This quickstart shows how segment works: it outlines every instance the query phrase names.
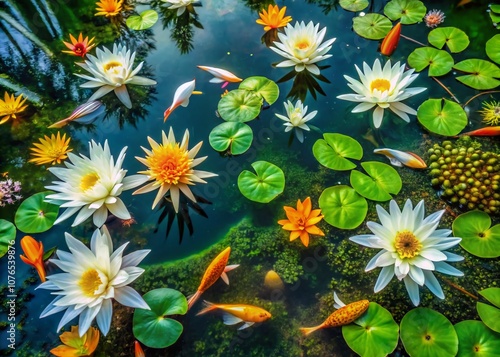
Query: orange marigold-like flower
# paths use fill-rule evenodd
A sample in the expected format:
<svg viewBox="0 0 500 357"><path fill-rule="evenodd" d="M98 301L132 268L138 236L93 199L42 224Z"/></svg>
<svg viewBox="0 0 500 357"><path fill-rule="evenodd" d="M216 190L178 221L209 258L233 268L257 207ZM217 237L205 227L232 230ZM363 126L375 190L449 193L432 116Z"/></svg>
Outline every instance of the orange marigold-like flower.
<svg viewBox="0 0 500 357"><path fill-rule="evenodd" d="M50 163L53 165L56 164L60 164L62 160L66 160L68 151L69 152L73 150L69 148L70 139L69 136L66 140L66 133L61 137L58 131L56 137L53 133L50 138L46 135L42 138L39 139L40 143L33 143L34 147L30 148L32 151L31 155L34 157L28 161L34 163L38 165L42 165Z"/></svg>
<svg viewBox="0 0 500 357"><path fill-rule="evenodd" d="M102 0L96 3L97 8L96 9L98 12L94 15L97 16L101 16L112 17L116 16L122 12L123 8L123 1L125 0Z"/></svg>
<svg viewBox="0 0 500 357"><path fill-rule="evenodd" d="M322 220L324 216L321 214L321 209L312 210L311 200L308 196L302 203L300 199L297 202L297 209L287 206L283 206L288 219L279 220L278 224L283 225L283 230L291 231L290 236L290 241L292 241L299 237L306 248L309 243L309 234L323 236L326 234L315 225Z"/></svg>
<svg viewBox="0 0 500 357"><path fill-rule="evenodd" d="M0 100L0 125L6 122L10 119L16 120L18 114L26 109L28 105L23 105L27 98L23 98L22 94L17 97L17 99L13 93L11 97L6 91L4 94L4 100Z"/></svg>
<svg viewBox="0 0 500 357"><path fill-rule="evenodd" d="M96 45L91 43L94 39L94 37L89 40L87 35L84 40L81 32L77 40L71 33L70 36L71 44L67 42L63 41L64 45L71 51L63 50L62 52L70 54L81 57L84 57L88 51L89 51Z"/></svg>
<svg viewBox="0 0 500 357"><path fill-rule="evenodd" d="M264 31L268 31L272 29L275 29L286 26L292 20L292 16L284 16L286 11L286 5L280 11L278 5L274 5L269 4L268 11L264 9L259 13L260 19L257 19L256 22L257 23L264 26Z"/></svg>

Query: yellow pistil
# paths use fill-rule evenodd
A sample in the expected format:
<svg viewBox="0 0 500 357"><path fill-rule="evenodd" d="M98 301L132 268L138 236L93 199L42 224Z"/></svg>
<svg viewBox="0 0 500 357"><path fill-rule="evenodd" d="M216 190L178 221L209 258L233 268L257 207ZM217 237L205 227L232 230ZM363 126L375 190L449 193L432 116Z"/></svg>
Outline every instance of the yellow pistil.
<svg viewBox="0 0 500 357"><path fill-rule="evenodd" d="M108 71L117 67L121 67L123 66L120 62L112 61L104 65L104 70L107 71Z"/></svg>
<svg viewBox="0 0 500 357"><path fill-rule="evenodd" d="M89 269L83 273L82 277L78 283L82 291L86 296L90 297L94 296L96 291L98 291L102 283L98 272L94 269Z"/></svg>
<svg viewBox="0 0 500 357"><path fill-rule="evenodd" d="M80 189L83 191L85 191L92 188L99 180L100 178L96 173L92 172L83 176L80 182Z"/></svg>
<svg viewBox="0 0 500 357"><path fill-rule="evenodd" d="M401 259L409 258L413 258L419 254L422 247L422 245L416 236L411 232L406 230L401 232L397 232L395 242L395 247L396 251Z"/></svg>
<svg viewBox="0 0 500 357"><path fill-rule="evenodd" d="M375 80L371 82L370 87L371 91L378 90L381 92L387 91L389 90L391 85L389 80L385 79L375 79Z"/></svg>
<svg viewBox="0 0 500 357"><path fill-rule="evenodd" d="M146 173L158 182L163 185L163 184L176 185L180 183L190 183L189 177L192 173L191 167L193 160L189 158L188 151L180 148L178 143L173 144L160 145L152 150L152 155L146 157L146 161L149 168Z"/></svg>
<svg viewBox="0 0 500 357"><path fill-rule="evenodd" d="M297 42L295 47L298 49L303 50L309 48L310 44L308 40L304 39L306 40L304 40Z"/></svg>
<svg viewBox="0 0 500 357"><path fill-rule="evenodd" d="M483 109L479 111L482 117L482 121L489 125L494 126L498 125L500 122L500 102L493 101L489 103L487 102L483 102Z"/></svg>

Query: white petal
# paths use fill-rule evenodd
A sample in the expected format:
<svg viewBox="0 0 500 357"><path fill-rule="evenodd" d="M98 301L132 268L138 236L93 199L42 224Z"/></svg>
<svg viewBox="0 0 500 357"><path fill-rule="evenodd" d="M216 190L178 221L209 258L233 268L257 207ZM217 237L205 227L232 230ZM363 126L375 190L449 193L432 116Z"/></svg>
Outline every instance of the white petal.
<svg viewBox="0 0 500 357"><path fill-rule="evenodd" d="M394 275L394 271L392 267L388 266L387 266L383 268L382 268L374 288L374 292L376 293L380 291L386 287L387 285L392 279Z"/></svg>
<svg viewBox="0 0 500 357"><path fill-rule="evenodd" d="M420 302L419 291L419 286L408 276L403 279L408 293L410 298L412 302L415 306L418 306Z"/></svg>
<svg viewBox="0 0 500 357"><path fill-rule="evenodd" d="M150 308L140 295L133 288L126 286L115 289L115 299L121 304L129 307L145 309L150 311Z"/></svg>
<svg viewBox="0 0 500 357"><path fill-rule="evenodd" d="M111 299L105 299L102 303L101 308L99 312L96 317L96 321L98 325L100 330L105 337L109 331L112 318L113 311Z"/></svg>

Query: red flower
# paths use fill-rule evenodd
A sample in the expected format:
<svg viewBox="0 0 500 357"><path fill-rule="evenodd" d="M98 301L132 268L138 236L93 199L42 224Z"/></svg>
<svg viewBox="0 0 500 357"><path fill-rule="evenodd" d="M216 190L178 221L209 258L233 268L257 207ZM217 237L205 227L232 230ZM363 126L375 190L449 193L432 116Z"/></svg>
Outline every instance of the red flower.
<svg viewBox="0 0 500 357"><path fill-rule="evenodd" d="M94 39L94 36L92 39L88 40L88 36L83 39L82 33L80 33L77 41L70 33L71 44L67 42L63 41L66 47L72 51L62 51L62 52L71 54L76 56L83 57L85 56L87 52L95 46L96 45L91 43Z"/></svg>

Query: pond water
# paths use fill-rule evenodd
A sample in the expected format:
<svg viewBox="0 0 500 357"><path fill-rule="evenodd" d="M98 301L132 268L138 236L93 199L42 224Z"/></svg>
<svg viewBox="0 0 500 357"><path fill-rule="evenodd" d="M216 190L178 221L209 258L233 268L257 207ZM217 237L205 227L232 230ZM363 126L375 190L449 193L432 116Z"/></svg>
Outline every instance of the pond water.
<svg viewBox="0 0 500 357"><path fill-rule="evenodd" d="M142 248L151 250L140 266L146 270L131 286L143 295L154 289L172 288L187 296L195 292L207 266L227 245L232 248L229 264L241 264L235 271L229 272L230 286L218 280L186 315L178 311L168 315L181 322L184 329L177 342L174 336L170 347L159 346L173 326L147 331L133 320L134 310L116 303L109 333L101 336L94 356L134 356L134 340L139 340L147 356L360 356L396 355L434 356L406 342L420 337L417 330L427 325L400 328L407 340L399 341L397 325L371 340L364 335L355 343L352 329L326 328L305 338L298 327L320 325L334 310L333 291L347 304L364 299L371 301L368 320L350 326L381 325L379 308L386 309L398 326L405 314L415 309L402 281L394 279L379 293L372 292L380 270L363 271L374 253L347 238L370 233L366 221L381 222L376 207L377 203L389 211L389 199L364 200L366 208L340 219L331 203L320 202L328 187L354 186L349 170L331 170L318 157L323 149L314 149L325 133L340 133L359 141L362 157L346 156L361 170L360 162L374 161L389 164L389 159L372 151L382 147L418 154L430 165L429 149L447 139L455 141L458 133L482 128L481 102L498 100L497 83L479 91L456 80L463 73L451 67L440 76L430 77L424 68L409 87L422 87L426 90L403 101L414 110L430 98L443 98L462 109L453 113L445 112L444 127L464 124L456 133L438 132L437 124L426 124L412 114L408 123L386 109L379 129L372 121L373 109L359 113L351 113L356 104L336 97L351 92L344 75L359 79L355 66L373 66L375 60L406 63L413 50L427 45L429 29L421 19L402 26L402 38L391 57L379 53L380 40L366 39L353 30L353 19L376 13L383 15L388 1L372 1L360 12L345 11L335 0L258 1L204 0L179 15L162 1L128 1L117 16L95 16L95 1L8 0L0 4L0 85L7 93L26 96L28 108L0 126L0 173L22 183L22 200L0 208L0 219L13 222L19 203L58 179L43 166L31 164L29 150L41 137L60 131L71 138L72 153L89 156L89 142L107 143L115 160L126 145L127 149L122 167L131 175L146 169L139 160L151 146L148 137L160 143L163 134L172 129L178 142L189 129L189 149L203 141L198 157L208 156L197 168L218 175L206 178L207 183L190 186L200 205L195 205L181 193L181 213L176 215L169 200L151 210L157 191L134 195L130 189L120 195L133 219L125 221L110 215L106 220L115 248L130 241L125 254ZM97 88L80 88L85 81L73 73L88 74L74 62L80 59L61 52L70 34L76 35L94 37L98 49L120 43L137 52L134 66L145 61L138 75L157 81L156 86L127 85L132 106L128 110L112 92L99 99L107 109L90 124L72 122L58 130L46 127L70 115L77 106L85 103ZM21 240L26 234L18 227L15 246L16 331L14 351L6 323L0 329L2 356L45 356L60 343L57 327L63 313L38 318L53 298L49 290L35 289L40 283L35 270L21 261ZM199 65L227 70L242 79L262 75L278 85L279 95L273 103L264 102L256 119L247 122L254 134L250 149L239 156L216 152L208 142L213 128L225 122L217 108L226 91L236 90L240 83L209 83L212 76ZM466 259L451 265L464 272L463 277L435 273L447 298L440 300L426 287L420 288L420 306L441 313L453 324L466 320L483 320L476 311L476 297L482 289L498 287L500 250L484 258L453 243L448 250ZM263 27L254 22L269 4L277 5L296 21L312 22L327 30L323 41L336 38L328 52L332 56L318 63L321 76L275 66L285 59L265 45ZM487 59L485 45L497 32L487 11L488 3L480 1L406 1L442 11L446 17L441 27L458 27L471 40L466 50L453 53L452 64L471 58ZM443 188L431 185L430 169L417 169L396 166L396 178L389 177L387 190L402 209L406 200L425 201L426 215L447 208L438 228L449 229L465 207L440 198ZM240 192L238 175L259 160L277 165L284 173L285 185L268 204L251 201ZM308 248L297 239L289 243L289 234L276 222L287 218L283 206L295 207L298 199L302 201L311 196L313 210L321 207L326 218L317 224L325 236L311 235ZM219 313L197 316L203 299L216 303L257 305L271 312L272 319L242 330L223 324ZM72 228L73 216L44 232L30 234L45 247L69 251L63 235L68 232L88 245L95 228L91 218ZM287 115L283 102L290 100L294 105L300 97L309 112L318 111L301 143L275 114ZM179 86L194 79L197 95L191 95L188 107L178 106L164 123L163 116ZM151 9L159 13L159 20L148 30L127 29L125 19ZM440 348L438 356L453 356L466 345L452 327L451 347ZM1 257L2 299L8 302L8 257ZM499 151L496 137L472 138L494 156ZM490 352L500 345L500 336L486 321L482 333L488 334ZM263 282L269 270L277 272L285 287ZM53 263L46 262L47 275L61 273ZM360 184L364 186L394 172L384 168L379 177ZM3 301L2 321L8 321L9 303ZM64 326L66 332L79 321L75 319ZM436 336L449 334L431 326ZM433 58L439 68L447 66ZM500 76L490 75L494 84ZM491 212L493 224L499 219ZM498 240L489 249L498 249Z"/></svg>

